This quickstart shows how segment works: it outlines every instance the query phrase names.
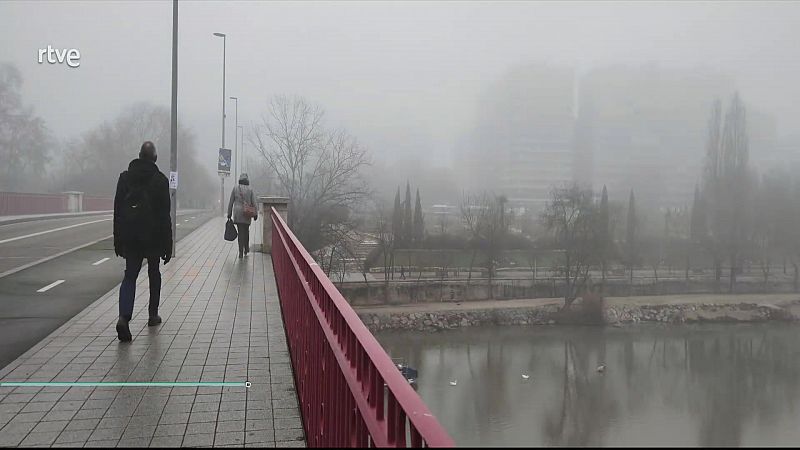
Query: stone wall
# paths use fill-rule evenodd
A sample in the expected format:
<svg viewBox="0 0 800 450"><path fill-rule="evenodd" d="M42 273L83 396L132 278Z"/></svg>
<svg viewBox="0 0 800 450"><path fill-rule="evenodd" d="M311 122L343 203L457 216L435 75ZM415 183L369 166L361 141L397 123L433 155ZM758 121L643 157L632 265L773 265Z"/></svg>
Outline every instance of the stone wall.
<svg viewBox="0 0 800 450"><path fill-rule="evenodd" d="M376 313L358 314L366 326L373 332L385 330L401 330L434 331L464 327L487 325L532 325L555 324L558 313L559 307L553 305L531 308L491 309L460 311L455 310L431 312L397 312L384 314Z"/></svg>
<svg viewBox="0 0 800 450"><path fill-rule="evenodd" d="M581 312L580 305L573 305L573 311L567 315L562 311L560 305L550 304L519 308L495 308L463 310L454 309L445 311L427 312L415 312L409 307L409 311L381 313L358 313L362 320L371 331L396 330L434 331L466 327L488 325L545 325L587 323L587 316ZM619 326L626 324L649 322L671 323L675 324L713 322L739 322L792 321L800 319L787 309L778 306L749 303L720 305L712 304L635 305L602 306L602 316L594 323Z"/></svg>

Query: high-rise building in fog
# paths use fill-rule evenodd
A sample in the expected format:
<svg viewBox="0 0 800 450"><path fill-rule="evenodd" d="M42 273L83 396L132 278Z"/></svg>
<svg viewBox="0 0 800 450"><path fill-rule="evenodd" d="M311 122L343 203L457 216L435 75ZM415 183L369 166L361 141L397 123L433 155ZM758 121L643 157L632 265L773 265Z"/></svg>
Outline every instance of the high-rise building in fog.
<svg viewBox="0 0 800 450"><path fill-rule="evenodd" d="M577 78L573 70L546 66L523 66L512 71L488 89L482 98L472 138L460 154L461 167L467 175L465 184L468 189L487 189L507 196L511 205L539 209L545 204L553 187L574 181L598 191L606 184L612 199L626 199L631 188L635 191L637 200L653 207L679 207L691 204L694 187L700 178L704 160L708 121L712 102L719 97L726 105L735 90L734 81L723 75L710 72L668 70L652 66L638 67L615 67L591 70ZM748 130L753 164L757 169L774 160L775 130L770 118L748 107Z"/></svg>
<svg viewBox="0 0 800 450"><path fill-rule="evenodd" d="M458 162L466 176L465 185L470 189L485 189L507 196L511 206L537 207L545 205L552 187L572 180L574 160L573 143L575 117L573 109L574 73L571 69L543 66L525 66L512 71L488 89L480 100L473 138L460 154Z"/></svg>

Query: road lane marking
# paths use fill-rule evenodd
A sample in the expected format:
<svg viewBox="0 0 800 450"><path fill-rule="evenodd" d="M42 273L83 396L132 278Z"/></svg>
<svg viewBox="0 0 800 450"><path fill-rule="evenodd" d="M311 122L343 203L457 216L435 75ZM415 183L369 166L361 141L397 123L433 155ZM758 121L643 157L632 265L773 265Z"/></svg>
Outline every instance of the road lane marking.
<svg viewBox="0 0 800 450"><path fill-rule="evenodd" d="M111 258L106 257L92 264L93 266L97 266L109 260Z"/></svg>
<svg viewBox="0 0 800 450"><path fill-rule="evenodd" d="M0 279L5 277L46 262L78 250L85 248L113 237L113 235L109 235L95 240L75 247L58 253L32 262L9 270L4 272L0 273Z"/></svg>
<svg viewBox="0 0 800 450"><path fill-rule="evenodd" d="M108 221L112 220L112 218L106 218L108 219L103 219L66 226L44 231L16 237L3 240L0 240L0 244L3 244L19 240L38 236L50 233L78 227L91 224Z"/></svg>
<svg viewBox="0 0 800 450"><path fill-rule="evenodd" d="M21 266L10 269L4 272L0 273L0 279L47 262L81 249L85 248L111 238L114 236L112 235L108 235L66 250L23 265Z"/></svg>
<svg viewBox="0 0 800 450"><path fill-rule="evenodd" d="M36 291L40 293L45 292L56 286L61 284L65 282L66 281L62 279L54 282Z"/></svg>

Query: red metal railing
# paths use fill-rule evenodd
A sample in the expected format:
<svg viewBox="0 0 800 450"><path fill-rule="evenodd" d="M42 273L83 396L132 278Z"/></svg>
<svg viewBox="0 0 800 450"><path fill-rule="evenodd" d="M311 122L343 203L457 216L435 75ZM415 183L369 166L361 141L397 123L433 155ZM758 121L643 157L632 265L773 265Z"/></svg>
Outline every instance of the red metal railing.
<svg viewBox="0 0 800 450"><path fill-rule="evenodd" d="M452 447L454 443L353 310L273 208L271 212L272 226L272 258L308 447Z"/></svg>

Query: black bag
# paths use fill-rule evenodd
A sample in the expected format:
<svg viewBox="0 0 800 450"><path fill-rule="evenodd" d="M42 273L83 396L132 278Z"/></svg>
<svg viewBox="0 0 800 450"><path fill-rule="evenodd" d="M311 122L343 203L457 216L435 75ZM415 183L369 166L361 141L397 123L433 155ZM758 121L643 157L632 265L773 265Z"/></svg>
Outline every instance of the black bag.
<svg viewBox="0 0 800 450"><path fill-rule="evenodd" d="M133 243L144 245L149 245L154 237L156 229L155 218L148 189L152 178L143 184L128 184L128 191L123 200L123 204L121 213L122 219L121 223L124 231L124 240Z"/></svg>
<svg viewBox="0 0 800 450"><path fill-rule="evenodd" d="M225 228L224 239L228 241L233 241L237 239L238 235L237 231L233 222L231 219L228 219Z"/></svg>

